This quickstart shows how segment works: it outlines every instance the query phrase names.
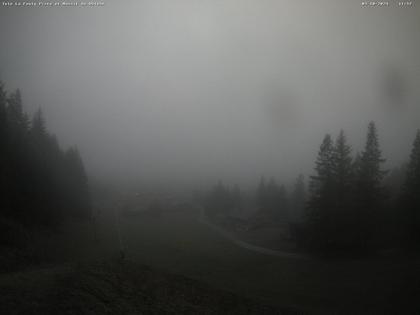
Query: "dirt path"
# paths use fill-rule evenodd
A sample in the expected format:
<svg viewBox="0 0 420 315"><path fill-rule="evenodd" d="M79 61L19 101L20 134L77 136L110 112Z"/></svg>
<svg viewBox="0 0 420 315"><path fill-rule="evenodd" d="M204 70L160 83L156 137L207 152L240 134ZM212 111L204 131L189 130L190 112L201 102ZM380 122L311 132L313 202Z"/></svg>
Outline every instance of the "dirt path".
<svg viewBox="0 0 420 315"><path fill-rule="evenodd" d="M242 248L259 253L267 255L282 257L300 259L308 259L311 257L302 254L270 249L251 244L238 239L237 237L218 226L210 222L206 217L204 213L204 209L200 206L196 206L199 210L199 214L198 221L203 224L211 228L215 232L232 243Z"/></svg>

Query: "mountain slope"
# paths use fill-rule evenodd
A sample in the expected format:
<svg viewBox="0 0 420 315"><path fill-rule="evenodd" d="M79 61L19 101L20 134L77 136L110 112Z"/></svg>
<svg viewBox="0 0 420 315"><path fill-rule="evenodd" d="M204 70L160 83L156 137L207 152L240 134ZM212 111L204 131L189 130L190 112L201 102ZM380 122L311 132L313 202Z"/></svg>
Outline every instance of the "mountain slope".
<svg viewBox="0 0 420 315"><path fill-rule="evenodd" d="M292 310L281 310L232 293L214 289L197 281L181 276L170 274L131 262L105 262L80 265L67 265L13 273L0 276L0 314L7 314L295 314Z"/></svg>

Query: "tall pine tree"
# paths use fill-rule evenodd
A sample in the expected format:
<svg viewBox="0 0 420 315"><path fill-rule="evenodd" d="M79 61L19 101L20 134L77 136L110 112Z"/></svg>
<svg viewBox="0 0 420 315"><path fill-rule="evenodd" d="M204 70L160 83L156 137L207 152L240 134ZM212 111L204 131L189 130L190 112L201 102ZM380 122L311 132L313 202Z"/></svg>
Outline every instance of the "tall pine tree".
<svg viewBox="0 0 420 315"><path fill-rule="evenodd" d="M2 203L0 215L4 215L9 212L10 205L9 188L8 181L10 170L8 166L9 159L8 158L9 153L10 145L8 137L7 120L7 96L6 91L4 88L4 84L0 80L0 189L1 203Z"/></svg>
<svg viewBox="0 0 420 315"><path fill-rule="evenodd" d="M415 138L410 156L410 160L407 169L406 180L403 193L404 204L405 212L404 210L407 226L408 245L420 249L420 130L418 130Z"/></svg>
<svg viewBox="0 0 420 315"><path fill-rule="evenodd" d="M343 130L341 130L335 142L333 157L333 180L334 184L333 193L333 210L331 214L332 224L329 246L333 249L337 249L339 250L346 249L351 246L352 240L351 234L352 230L351 222L353 209L352 191L353 185L353 160L351 154L351 148L347 143L347 139Z"/></svg>
<svg viewBox="0 0 420 315"><path fill-rule="evenodd" d="M386 161L382 157L382 153L380 149L376 126L372 120L368 126L366 141L365 146L357 166L356 175L355 188L357 203L355 208L357 224L357 229L359 233L358 237L359 245L365 247L373 232L374 227L378 222L380 208L385 196L382 184L386 171L382 169L382 164Z"/></svg>
<svg viewBox="0 0 420 315"><path fill-rule="evenodd" d="M326 248L329 241L333 225L332 218L333 204L333 193L334 183L333 179L334 159L334 146L330 135L328 133L324 138L319 150L315 166L315 175L310 177L310 183L309 187L310 191L310 199L307 206L307 214L306 219L310 242L316 247Z"/></svg>

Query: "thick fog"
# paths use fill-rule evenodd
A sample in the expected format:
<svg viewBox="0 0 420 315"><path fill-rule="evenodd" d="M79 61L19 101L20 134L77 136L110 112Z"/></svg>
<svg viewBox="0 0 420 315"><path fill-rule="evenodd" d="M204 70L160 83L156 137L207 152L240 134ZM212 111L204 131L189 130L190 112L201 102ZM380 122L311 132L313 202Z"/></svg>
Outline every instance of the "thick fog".
<svg viewBox="0 0 420 315"><path fill-rule="evenodd" d="M57 135L63 146L77 144L83 156L88 173L93 176L161 183L194 185L222 179L230 183L255 184L261 175L274 176L281 182L289 182L300 173L310 174L322 137L328 132L335 136L341 128L346 132L355 152L362 149L368 121L376 120L383 152L389 168L407 160L416 129L420 127L420 6L415 1L411 7L400 8L393 0L388 7L363 8L360 1L178 0L150 0L146 1L106 1L104 6L84 8L78 7L0 7L0 79L6 82L8 89L20 88L28 111L33 112L38 106L42 107L50 130Z"/></svg>

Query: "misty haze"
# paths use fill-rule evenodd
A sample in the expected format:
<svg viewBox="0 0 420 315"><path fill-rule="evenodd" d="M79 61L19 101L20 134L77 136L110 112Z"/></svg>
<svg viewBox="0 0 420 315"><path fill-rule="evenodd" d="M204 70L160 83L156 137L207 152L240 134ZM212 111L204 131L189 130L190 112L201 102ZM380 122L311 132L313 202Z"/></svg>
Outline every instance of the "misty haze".
<svg viewBox="0 0 420 315"><path fill-rule="evenodd" d="M420 312L420 68L420 8L417 2L316 1L232 0L164 0L110 1L98 2L0 2L0 314L331 314L414 314Z"/></svg>

